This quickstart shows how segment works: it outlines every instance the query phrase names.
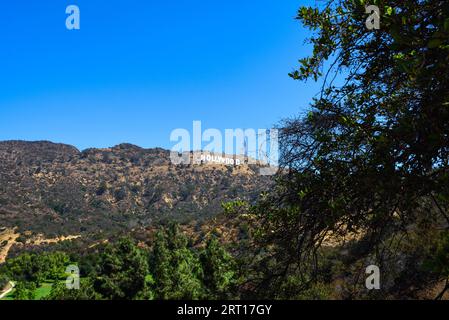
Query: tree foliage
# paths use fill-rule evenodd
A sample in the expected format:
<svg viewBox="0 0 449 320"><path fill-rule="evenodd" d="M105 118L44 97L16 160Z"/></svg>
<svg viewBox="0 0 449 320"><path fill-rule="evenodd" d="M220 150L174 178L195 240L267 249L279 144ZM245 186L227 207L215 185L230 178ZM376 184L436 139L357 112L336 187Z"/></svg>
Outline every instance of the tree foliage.
<svg viewBox="0 0 449 320"><path fill-rule="evenodd" d="M281 168L276 189L264 198L253 210L259 221L261 246L274 246L276 253L267 256L266 264L276 262L267 277L266 286L274 285L274 279L285 278L293 272L312 275L302 281L314 280L314 272L318 267L317 252L326 239L362 235L365 244L357 256L375 255L371 258L381 264L382 258L376 248L401 232L406 240L410 227L419 233L417 222L419 216L429 216L435 224L447 226L449 201L449 7L448 1L430 0L394 1L332 0L319 7L304 7L299 10L297 19L314 34L309 40L313 50L311 56L300 60L300 67L289 75L296 80L322 80L322 90L314 100L308 114L284 121L280 126ZM365 7L368 3L380 7L380 29L369 30L365 25Z"/></svg>
<svg viewBox="0 0 449 320"><path fill-rule="evenodd" d="M153 266L156 289L156 297L160 299L198 299L204 296L204 289L202 285L203 270L198 256L198 252L188 247L188 240L184 235L179 232L178 226L173 224L168 229L160 231L157 235L155 245L153 251Z"/></svg>
<svg viewBox="0 0 449 320"><path fill-rule="evenodd" d="M95 290L107 299L134 299L138 297L146 287L146 277L149 271L147 256L144 250L140 249L130 238L124 238L119 240L116 244L110 245L101 253L96 276L94 282Z"/></svg>
<svg viewBox="0 0 449 320"><path fill-rule="evenodd" d="M35 294L36 286L34 282L20 282L16 284L14 294L14 298L17 300L34 300L35 296Z"/></svg>
<svg viewBox="0 0 449 320"><path fill-rule="evenodd" d="M209 298L215 298L219 299L232 298L233 293L235 292L235 288L238 283L237 266L235 259L222 247L216 238L209 239L205 248L201 255L201 260L203 268L204 278L204 283L209 293Z"/></svg>
<svg viewBox="0 0 449 320"><path fill-rule="evenodd" d="M58 252L36 253L24 253L7 261L0 269L2 282L13 281L19 283L15 295L16 299L33 299L37 288L45 281L52 286L51 293L43 298L50 300L125 300L178 299L194 300L199 299L237 298L236 286L238 278L237 262L217 239L213 238L203 244L194 245L193 240L182 233L177 224L170 224L169 227L162 227L156 233L153 240L146 245L128 237L120 238L109 243L100 245L87 254L72 254L72 262L65 253ZM66 267L75 263L80 268L80 288L67 288L65 282L67 278Z"/></svg>
<svg viewBox="0 0 449 320"><path fill-rule="evenodd" d="M37 286L45 280L58 280L61 278L65 279L65 273L66 267L70 264L70 260L67 254L60 252L52 252L50 253L44 253L40 254L34 253L25 253L17 257L8 260L5 264L1 266L0 271L10 279L29 283L34 282Z"/></svg>
<svg viewBox="0 0 449 320"><path fill-rule="evenodd" d="M99 293L95 291L92 279L88 278L80 280L80 289L67 289L65 282L59 282L54 284L50 293L44 300L102 300L103 298Z"/></svg>

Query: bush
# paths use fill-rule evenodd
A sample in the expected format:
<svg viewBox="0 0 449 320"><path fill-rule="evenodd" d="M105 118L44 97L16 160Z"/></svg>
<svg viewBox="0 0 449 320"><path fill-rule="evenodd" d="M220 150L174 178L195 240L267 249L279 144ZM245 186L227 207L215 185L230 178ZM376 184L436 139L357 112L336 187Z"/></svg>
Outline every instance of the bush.
<svg viewBox="0 0 449 320"><path fill-rule="evenodd" d="M125 200L126 195L126 191L124 187L122 187L114 191L114 197L117 202L122 201L124 198Z"/></svg>
<svg viewBox="0 0 449 320"><path fill-rule="evenodd" d="M0 274L0 290L4 289L9 282L9 278L4 274Z"/></svg>
<svg viewBox="0 0 449 320"><path fill-rule="evenodd" d="M14 295L14 299L17 300L34 300L35 298L36 284L33 282L18 282L15 288Z"/></svg>

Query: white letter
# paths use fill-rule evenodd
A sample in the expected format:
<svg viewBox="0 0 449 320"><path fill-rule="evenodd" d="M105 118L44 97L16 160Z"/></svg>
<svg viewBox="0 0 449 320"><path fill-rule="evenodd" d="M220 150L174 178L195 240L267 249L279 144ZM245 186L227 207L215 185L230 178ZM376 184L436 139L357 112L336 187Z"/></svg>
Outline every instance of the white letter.
<svg viewBox="0 0 449 320"><path fill-rule="evenodd" d="M66 9L66 14L70 14L69 15L66 20L66 26L68 30L72 30L74 29L79 30L80 28L80 11L78 6L74 5L69 5Z"/></svg>
<svg viewBox="0 0 449 320"><path fill-rule="evenodd" d="M366 274L370 274L370 275L366 280L366 287L369 291L374 289L379 290L380 288L380 270L378 266L374 265L371 265L366 268Z"/></svg>
<svg viewBox="0 0 449 320"><path fill-rule="evenodd" d="M193 147L192 151L202 151L202 136L201 121L193 121Z"/></svg>
<svg viewBox="0 0 449 320"><path fill-rule="evenodd" d="M208 129L203 133L202 140L202 141L206 142L213 141L208 144L208 145L204 147L204 150L210 152L219 153L223 152L222 147L222 137L221 132L217 129Z"/></svg>
<svg viewBox="0 0 449 320"><path fill-rule="evenodd" d="M380 29L380 9L375 5L370 5L365 7L366 14L370 14L367 19L365 24L368 29L371 30L376 29Z"/></svg>
<svg viewBox="0 0 449 320"><path fill-rule="evenodd" d="M241 154L242 155L246 155L251 152L256 150L257 143L256 142L256 133L254 129L246 129L244 132L243 129L234 129L236 130L229 129L225 129L225 153L230 155L234 154L237 155ZM234 149L234 137L236 141L235 150ZM255 148L252 150L250 149Z"/></svg>
<svg viewBox="0 0 449 320"><path fill-rule="evenodd" d="M267 168L260 168L260 175L273 175L277 172L279 164L279 144L278 129L272 129L270 130L259 130L259 143L260 147L259 154L261 160L266 162L270 166ZM267 150L268 141L266 141L267 137L267 131L269 131L269 140L270 138L269 144L270 148L268 152ZM263 136L262 141L260 140Z"/></svg>
<svg viewBox="0 0 449 320"><path fill-rule="evenodd" d="M170 139L171 142L176 141L180 141L176 145L172 147L170 154L170 158L173 164L177 165L180 164L190 164L190 157L187 152L190 148L190 135L188 131L184 129L176 129L171 132Z"/></svg>
<svg viewBox="0 0 449 320"><path fill-rule="evenodd" d="M69 265L66 269L66 274L70 274L69 275L66 279L66 288L70 290L74 289L79 290L80 288L80 274L78 266L74 265Z"/></svg>

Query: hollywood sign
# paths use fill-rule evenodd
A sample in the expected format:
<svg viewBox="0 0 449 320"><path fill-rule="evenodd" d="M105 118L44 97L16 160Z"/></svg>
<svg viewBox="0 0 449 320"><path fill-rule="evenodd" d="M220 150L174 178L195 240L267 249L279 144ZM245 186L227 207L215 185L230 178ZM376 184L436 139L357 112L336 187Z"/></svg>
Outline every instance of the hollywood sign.
<svg viewBox="0 0 449 320"><path fill-rule="evenodd" d="M192 135L189 130L181 128L174 129L170 135L170 142L178 142L171 148L170 155L171 163L177 165L190 165L193 160L196 164L207 163L212 163L238 166L244 163L259 165L260 167L259 171L260 175L272 175L276 173L278 169L279 150L278 131L277 129L226 129L224 131L224 137L220 130L216 129L212 129L202 130L201 121L193 121L193 126ZM202 149L207 153L197 157L191 155L202 152ZM235 154L240 156L227 157L225 156L217 156L213 154L231 155Z"/></svg>
<svg viewBox="0 0 449 320"><path fill-rule="evenodd" d="M213 163L227 165L234 165L238 166L241 165L241 160L227 157L211 155L207 154L209 155L201 155L198 159L197 157L197 162L202 163Z"/></svg>

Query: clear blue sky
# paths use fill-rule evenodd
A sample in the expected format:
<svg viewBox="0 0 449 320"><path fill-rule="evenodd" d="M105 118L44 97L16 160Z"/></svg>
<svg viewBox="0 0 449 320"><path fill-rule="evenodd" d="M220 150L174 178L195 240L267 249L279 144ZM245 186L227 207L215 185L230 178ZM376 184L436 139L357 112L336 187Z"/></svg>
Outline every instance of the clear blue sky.
<svg viewBox="0 0 449 320"><path fill-rule="evenodd" d="M287 75L297 64L298 59L311 52L304 42L307 33L294 18L296 11L302 4L316 1L270 0L158 0L99 1L95 0L16 0L4 2L0 9L0 139L47 140L72 144L81 149L89 147L107 147L123 142L129 142L145 147L169 147L173 145L169 138L172 130L178 128L191 129L193 120L201 120L204 128L268 128L283 118L301 113L319 89L317 84L293 81ZM81 12L81 30L70 31L65 28L65 7L70 4L78 5Z"/></svg>

